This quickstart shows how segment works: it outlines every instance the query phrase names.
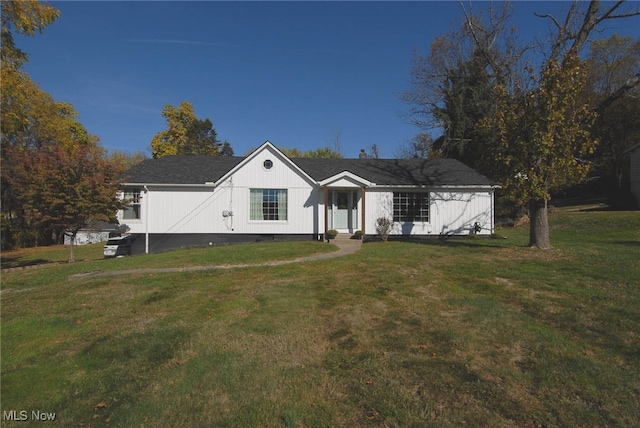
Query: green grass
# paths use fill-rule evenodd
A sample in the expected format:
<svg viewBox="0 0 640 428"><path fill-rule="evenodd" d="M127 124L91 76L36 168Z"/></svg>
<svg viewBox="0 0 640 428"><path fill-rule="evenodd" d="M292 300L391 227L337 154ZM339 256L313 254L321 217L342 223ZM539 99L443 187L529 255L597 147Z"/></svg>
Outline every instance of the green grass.
<svg viewBox="0 0 640 428"><path fill-rule="evenodd" d="M224 246L204 247L185 250L170 251L158 254L139 255L131 257L103 259L103 243L85 246L76 247L76 263L68 264L69 249L65 246L42 247L2 253L2 267L10 281L2 281L2 288L21 289L44 285L59 281L65 281L70 275L100 271L124 270L142 268L167 268L195 266L225 265L257 263L280 260L287 260L310 255L336 251L337 247L313 241L303 241L299 242L282 242L275 245L268 243L250 243ZM12 269L19 271L19 275L13 275Z"/></svg>
<svg viewBox="0 0 640 428"><path fill-rule="evenodd" d="M319 245L314 241L297 241L293 242L283 242L278 245L269 245L269 243L246 243L242 244L192 248L187 251L183 250L168 251L163 253L131 257L103 259L103 243L74 247L77 263L86 269L86 265L106 270L135 268L142 265L150 267L158 267L191 266L227 263L231 264L250 263L293 258L323 252L335 251L336 247L328 245ZM69 259L69 251L68 246L52 246L46 247L30 248L2 253L2 269L47 266L51 264L67 264Z"/></svg>
<svg viewBox="0 0 640 428"><path fill-rule="evenodd" d="M640 418L640 259L640 212L560 212L551 214L553 251L527 249L528 231L523 229L501 230L507 240L453 239L448 241L367 243L358 253L341 258L293 265L213 271L67 279L72 274L90 270L129 269L140 259L145 267L237 263L292 257L333 248L316 242L297 247L282 243L225 247L225 251L189 250L149 256L46 266L2 274L2 410L39 410L58 414L51 426L229 426L233 427L416 426L635 426ZM5 420L2 426L26 426Z"/></svg>

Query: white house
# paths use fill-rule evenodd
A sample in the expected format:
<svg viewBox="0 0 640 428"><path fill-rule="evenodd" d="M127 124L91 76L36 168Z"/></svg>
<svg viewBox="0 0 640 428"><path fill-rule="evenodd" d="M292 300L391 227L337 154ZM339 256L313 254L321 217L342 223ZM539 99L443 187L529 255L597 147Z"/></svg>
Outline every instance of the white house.
<svg viewBox="0 0 640 428"><path fill-rule="evenodd" d="M630 191L635 197L638 206L640 207L640 143L633 146L625 152L630 156Z"/></svg>
<svg viewBox="0 0 640 428"><path fill-rule="evenodd" d="M132 201L127 209L118 213L119 223L127 225L136 237L134 252L153 252L173 247L268 239L323 239L327 230L334 229L346 234L360 230L366 235L376 235L376 219L386 217L393 220L392 235L462 235L476 232L484 236L494 232L494 186L486 177L453 159L290 159L268 141L246 157L168 156L144 161L126 172L122 196Z"/></svg>

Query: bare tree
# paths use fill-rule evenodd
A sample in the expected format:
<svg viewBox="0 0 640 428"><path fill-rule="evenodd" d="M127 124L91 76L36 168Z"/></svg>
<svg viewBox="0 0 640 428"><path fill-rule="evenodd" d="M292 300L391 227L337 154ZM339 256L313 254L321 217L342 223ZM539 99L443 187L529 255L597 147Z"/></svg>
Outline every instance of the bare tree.
<svg viewBox="0 0 640 428"><path fill-rule="evenodd" d="M429 133L419 133L410 141L406 144L401 145L399 149L396 152L396 157L408 159L413 158L422 158L422 159L443 157L442 156L441 152L434 146L435 142Z"/></svg>
<svg viewBox="0 0 640 428"><path fill-rule="evenodd" d="M380 154L378 146L374 143L369 146L369 152L370 154L368 156L369 158L378 159L380 158Z"/></svg>
<svg viewBox="0 0 640 428"><path fill-rule="evenodd" d="M342 155L342 145L341 141L342 133L343 132L341 128L337 128L332 130L333 134L333 140L334 152L339 154Z"/></svg>

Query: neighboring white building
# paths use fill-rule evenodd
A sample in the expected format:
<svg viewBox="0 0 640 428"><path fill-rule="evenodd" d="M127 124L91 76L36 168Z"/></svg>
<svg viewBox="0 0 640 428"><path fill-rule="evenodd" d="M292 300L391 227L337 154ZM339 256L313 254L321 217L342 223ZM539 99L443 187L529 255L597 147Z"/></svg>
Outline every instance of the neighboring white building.
<svg viewBox="0 0 640 428"><path fill-rule="evenodd" d="M108 223L101 221L92 221L83 228L79 230L75 237L74 245L87 245L106 241L117 233L118 229L118 225ZM65 234L64 239L64 244L69 245L70 241L70 237Z"/></svg>
<svg viewBox="0 0 640 428"><path fill-rule="evenodd" d="M637 205L640 207L640 142L629 149L625 153L629 154L630 158L630 191L635 197Z"/></svg>
<svg viewBox="0 0 640 428"><path fill-rule="evenodd" d="M173 247L269 239L323 239L327 230L335 229L342 233L352 233L360 229L365 235L376 235L376 220L382 216L394 220L392 235L462 235L472 233L478 228L481 235L488 235L494 232L494 185L485 177L454 159L290 159L268 141L246 157L168 156L143 161L124 174L123 197L132 201L128 209L118 213L119 224L129 226L129 233L137 236L134 252L153 252Z"/></svg>

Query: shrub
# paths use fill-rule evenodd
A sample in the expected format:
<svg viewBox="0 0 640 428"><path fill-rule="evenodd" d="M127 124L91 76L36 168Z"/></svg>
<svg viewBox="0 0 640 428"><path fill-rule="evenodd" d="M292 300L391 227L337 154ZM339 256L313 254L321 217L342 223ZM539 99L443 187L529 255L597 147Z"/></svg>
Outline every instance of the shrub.
<svg viewBox="0 0 640 428"><path fill-rule="evenodd" d="M362 239L364 235L364 233L360 230L356 230L358 231L355 231L352 237L354 239Z"/></svg>
<svg viewBox="0 0 640 428"><path fill-rule="evenodd" d="M390 219L385 217L381 217L376 220L376 232L384 242L386 242L392 227L393 223Z"/></svg>
<svg viewBox="0 0 640 428"><path fill-rule="evenodd" d="M333 229L329 230L328 230L326 234L328 239L333 239L338 235L338 231Z"/></svg>

